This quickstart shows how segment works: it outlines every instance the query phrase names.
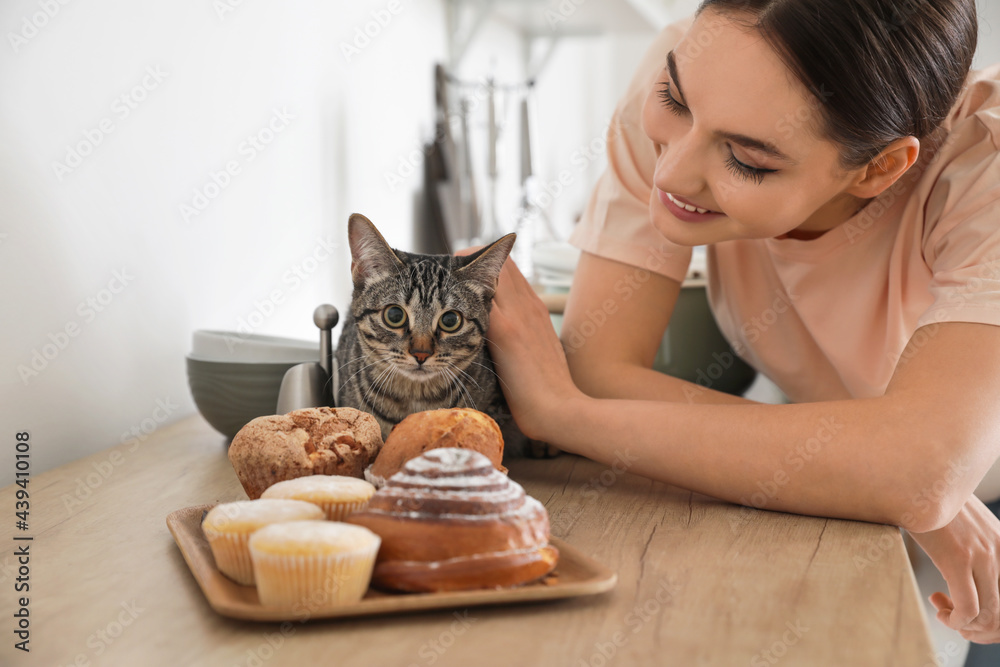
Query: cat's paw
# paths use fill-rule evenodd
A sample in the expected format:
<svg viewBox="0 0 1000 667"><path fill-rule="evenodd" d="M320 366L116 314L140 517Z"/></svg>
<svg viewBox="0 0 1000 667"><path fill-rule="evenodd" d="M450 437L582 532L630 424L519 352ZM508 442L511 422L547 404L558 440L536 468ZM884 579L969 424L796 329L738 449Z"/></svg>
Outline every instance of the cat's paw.
<svg viewBox="0 0 1000 667"><path fill-rule="evenodd" d="M524 448L524 456L528 458L544 459L545 458L552 458L560 454L561 450L550 444L542 441L529 439Z"/></svg>

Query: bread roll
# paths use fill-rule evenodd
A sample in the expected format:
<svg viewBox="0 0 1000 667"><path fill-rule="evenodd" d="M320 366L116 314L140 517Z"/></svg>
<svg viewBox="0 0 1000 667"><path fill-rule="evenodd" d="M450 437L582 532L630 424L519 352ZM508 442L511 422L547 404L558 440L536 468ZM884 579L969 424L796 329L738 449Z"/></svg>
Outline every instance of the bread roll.
<svg viewBox="0 0 1000 667"><path fill-rule="evenodd" d="M270 486L280 481L312 475L340 475L362 478L366 468L374 459L383 445L380 427L373 416L352 408L331 408L324 407L298 410L284 415L263 416L253 420L237 433L229 447L229 458L248 496L255 500Z"/></svg>
<svg viewBox="0 0 1000 667"><path fill-rule="evenodd" d="M507 473L502 464L504 444L500 428L492 418L480 411L466 408L455 408L424 411L409 415L394 427L385 441L385 445L369 470L365 470L365 478L377 487L381 487L387 479L400 470L406 462L432 449L452 447L473 450L485 455L497 470Z"/></svg>
<svg viewBox="0 0 1000 667"><path fill-rule="evenodd" d="M346 521L367 527L383 539L373 575L373 585L385 589L414 592L446 591L514 586L540 578L552 571L558 559L558 551L549 544L549 525L547 511L537 500L525 494L523 488L495 469L490 460L476 451L440 447L411 460L374 495L366 508L349 516Z"/></svg>

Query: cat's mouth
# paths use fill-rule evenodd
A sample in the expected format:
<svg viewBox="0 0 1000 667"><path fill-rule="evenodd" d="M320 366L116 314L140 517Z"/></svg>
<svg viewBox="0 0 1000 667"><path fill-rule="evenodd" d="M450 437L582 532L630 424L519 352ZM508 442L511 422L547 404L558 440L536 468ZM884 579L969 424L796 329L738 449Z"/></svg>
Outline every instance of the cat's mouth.
<svg viewBox="0 0 1000 667"><path fill-rule="evenodd" d="M405 374L406 376L418 381L429 381L442 375L436 367L430 367L426 364L400 366L399 370Z"/></svg>

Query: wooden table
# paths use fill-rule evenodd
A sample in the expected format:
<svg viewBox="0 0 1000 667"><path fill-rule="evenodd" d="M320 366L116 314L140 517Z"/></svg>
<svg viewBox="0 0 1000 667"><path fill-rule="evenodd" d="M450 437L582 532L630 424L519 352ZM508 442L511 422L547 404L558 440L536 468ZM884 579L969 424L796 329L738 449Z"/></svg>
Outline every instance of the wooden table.
<svg viewBox="0 0 1000 667"><path fill-rule="evenodd" d="M898 530L884 526L749 510L647 480L570 455L546 461L514 461L509 474L549 508L554 533L619 573L616 589L598 596L543 603L289 624L241 622L218 616L207 604L165 525L165 515L180 507L246 498L225 455L226 441L197 416L160 429L134 449L123 444L31 479L31 498L30 541L30 655L13 649L16 560L13 543L15 486L0 490L0 505L9 515L0 528L0 665L285 665L434 666L511 665L682 665L933 665L932 651L912 572Z"/></svg>

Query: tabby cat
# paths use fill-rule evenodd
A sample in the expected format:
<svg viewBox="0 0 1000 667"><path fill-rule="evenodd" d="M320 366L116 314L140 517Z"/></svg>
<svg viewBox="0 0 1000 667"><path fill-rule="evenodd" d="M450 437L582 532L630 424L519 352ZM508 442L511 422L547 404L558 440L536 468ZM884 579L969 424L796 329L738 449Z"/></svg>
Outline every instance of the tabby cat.
<svg viewBox="0 0 1000 667"><path fill-rule="evenodd" d="M491 305L499 274L516 238L512 233L467 257L415 254L392 249L365 215L354 214L349 218L348 235L352 258L353 295L349 314L345 319L336 354L339 377L337 405L357 408L377 418L385 438L394 425L413 412L440 408L467 407L486 412L503 426L510 416L485 344Z"/></svg>

